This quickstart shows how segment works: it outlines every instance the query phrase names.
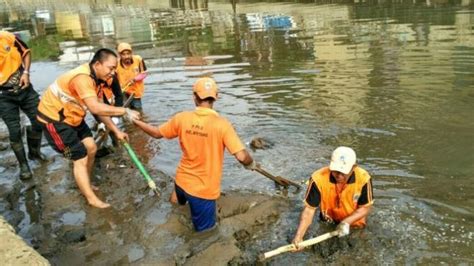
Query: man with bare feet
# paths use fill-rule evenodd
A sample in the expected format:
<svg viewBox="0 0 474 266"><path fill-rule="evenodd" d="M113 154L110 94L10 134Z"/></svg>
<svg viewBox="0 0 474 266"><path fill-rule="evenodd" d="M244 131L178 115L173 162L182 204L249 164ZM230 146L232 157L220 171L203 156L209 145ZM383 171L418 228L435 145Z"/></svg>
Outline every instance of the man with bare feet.
<svg viewBox="0 0 474 266"><path fill-rule="evenodd" d="M118 140L128 140L128 135L118 129L112 121L110 116L122 116L131 121L140 117L138 112L126 108L111 106L103 103L103 88L108 85L107 80L111 79L115 73L117 66L117 55L111 50L103 48L98 50L89 64L84 64L58 77L44 92L39 103L37 118L43 128L45 135L49 143L54 149L73 161L73 174L79 189L92 207L103 208L111 207L108 203L104 202L97 197L93 191L98 189L90 184L90 178L94 165L94 159L97 148L89 128L84 120L87 110L98 117L116 136Z"/></svg>

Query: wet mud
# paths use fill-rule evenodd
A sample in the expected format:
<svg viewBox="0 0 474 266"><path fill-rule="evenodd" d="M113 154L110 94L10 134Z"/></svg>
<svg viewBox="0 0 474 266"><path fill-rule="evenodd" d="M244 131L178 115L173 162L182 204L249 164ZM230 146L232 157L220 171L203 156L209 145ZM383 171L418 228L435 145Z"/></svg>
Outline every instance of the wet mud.
<svg viewBox="0 0 474 266"><path fill-rule="evenodd" d="M53 264L60 265L77 265L130 264L139 263L164 265L227 264L253 263L256 259L255 248L248 244L265 235L279 219L280 215L289 205L289 199L278 195L274 196L242 191L226 191L218 201L218 227L210 232L196 234L193 230L188 206L174 206L167 201L173 187L172 178L154 169L148 170L162 192L160 197L153 195L137 169L133 166L124 149L117 147L113 154L97 159L93 183L100 188L98 195L112 205L111 209L101 210L89 207L77 188L72 175L70 162L53 152L49 152L50 163L45 165L32 165L35 177L33 182L36 186L19 181L16 176L18 172L13 154L6 148L2 153L3 159L1 165L3 171L0 188L1 213L9 223L15 226L28 243Z"/></svg>
<svg viewBox="0 0 474 266"><path fill-rule="evenodd" d="M272 148L274 146L274 142L266 138L260 137L254 137L249 143L249 147L254 151L255 151L259 149L264 150Z"/></svg>
<svg viewBox="0 0 474 266"><path fill-rule="evenodd" d="M9 147L6 133L0 133L0 141L0 158L0 213L25 241L53 265L135 265L139 264L168 265L236 265L261 264L274 265L323 263L332 265L360 263L455 263L474 262L469 251L472 244L472 224L467 219L472 216L468 213L465 220L452 219L448 212L441 214L433 207L410 197L398 188L398 182L380 177L376 180L374 194L377 199L366 229L352 231L348 237L329 239L301 252L281 254L262 262L257 259L263 253L290 243L295 233L304 204L301 202L304 192L286 194L271 188L261 192L242 189L237 191L225 190L218 202L218 216L219 226L215 230L204 233L195 233L192 227L188 206L175 206L167 202L173 188L173 180L155 167L146 166L161 191L161 198L153 194L123 148L115 147L114 152L97 160L93 182L100 189L98 196L112 204L112 208L101 210L89 207L75 184L71 171L71 164L44 144L43 150L51 161L43 165L31 162L35 181L23 182L19 180L16 160ZM139 156L146 165L149 159L145 154L158 151L153 147L148 147L147 139L131 136L131 146L136 148ZM334 225L317 222L316 217L304 239L317 236L336 229Z"/></svg>

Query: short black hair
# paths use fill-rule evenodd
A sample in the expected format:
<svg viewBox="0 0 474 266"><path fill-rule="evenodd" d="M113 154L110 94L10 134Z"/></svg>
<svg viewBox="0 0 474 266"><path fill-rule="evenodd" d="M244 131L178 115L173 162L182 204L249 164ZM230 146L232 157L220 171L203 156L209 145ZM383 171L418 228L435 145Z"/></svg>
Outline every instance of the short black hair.
<svg viewBox="0 0 474 266"><path fill-rule="evenodd" d="M95 52L95 53L90 63L91 65L96 63L97 62L101 62L101 63L107 60L110 55L111 57L111 55L117 58L117 56L115 52L110 49L106 48L102 48Z"/></svg>
<svg viewBox="0 0 474 266"><path fill-rule="evenodd" d="M197 93L193 92L196 98L198 103L200 104L202 102L207 102L211 104L215 102L216 98L215 100L213 97L208 97L204 99L201 99L198 95Z"/></svg>

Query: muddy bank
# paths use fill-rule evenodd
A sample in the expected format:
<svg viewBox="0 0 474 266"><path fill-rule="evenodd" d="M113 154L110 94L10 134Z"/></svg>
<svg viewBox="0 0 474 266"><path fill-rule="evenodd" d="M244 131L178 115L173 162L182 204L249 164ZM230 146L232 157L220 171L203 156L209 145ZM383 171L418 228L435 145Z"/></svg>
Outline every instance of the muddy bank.
<svg viewBox="0 0 474 266"><path fill-rule="evenodd" d="M18 178L17 162L9 146L8 135L4 126L0 124L0 216L0 261L5 265L49 265L49 262L34 249L17 234L15 229L20 227L21 222L25 220L25 215L20 206L20 198L28 189L33 182L21 182Z"/></svg>
<svg viewBox="0 0 474 266"><path fill-rule="evenodd" d="M255 241L264 236L279 219L280 215L289 205L289 198L242 191L226 191L218 201L218 215L219 227L211 232L200 234L193 232L188 206L173 206L167 201L173 187L172 179L157 170L147 167L162 192L160 199L151 193L139 172L133 165L123 148L115 148L115 153L97 160L93 183L100 188L99 196L113 205L112 209L100 210L89 207L77 188L72 176L70 163L45 146L50 163L43 165L32 164L35 177L34 182L24 183L18 180L15 159L9 149L3 149L1 156L5 159L0 163L3 168L0 186L1 206L1 214L15 226L28 243L53 264L82 265L86 263L91 265L116 264L176 264L180 265L203 264L254 263L259 253L252 245ZM137 152L146 164L146 153L151 151L137 148ZM132 147L143 147L138 138L135 143L131 142Z"/></svg>
<svg viewBox="0 0 474 266"><path fill-rule="evenodd" d="M72 176L70 163L46 146L43 150L51 161L47 164L31 164L35 177L34 182L22 182L17 179L18 171L15 158L9 148L0 149L0 212L26 242L54 265L151 264L155 265L228 264L255 264L259 254L289 243L293 237L304 205L301 201L304 193L288 193L288 197L279 196L269 180L255 173L255 177L269 183L269 188L256 191L226 189L219 202L219 226L217 230L204 234L193 233L187 206L179 207L172 206L167 200L173 187L172 179L160 171L164 166L153 163L152 154L160 155L163 144L129 129L132 145L162 192L161 198L154 196L124 150L119 147L115 152L97 161L93 181L100 189L99 196L112 204L112 208L104 210L90 208L78 190ZM369 263L373 264L394 263L398 264L443 263L451 264L472 262L471 248L472 242L472 219L454 220L449 213L441 215L425 204L402 193L398 186L402 181L392 177L377 176L374 180L375 207L365 230L354 231L346 238L333 238L304 251L277 256L267 261L268 265L340 264ZM305 238L309 238L334 230L334 225L319 223L315 219ZM237 182L246 181L238 178L242 170L233 171L226 168L225 176ZM0 141L0 148L9 146L4 134Z"/></svg>

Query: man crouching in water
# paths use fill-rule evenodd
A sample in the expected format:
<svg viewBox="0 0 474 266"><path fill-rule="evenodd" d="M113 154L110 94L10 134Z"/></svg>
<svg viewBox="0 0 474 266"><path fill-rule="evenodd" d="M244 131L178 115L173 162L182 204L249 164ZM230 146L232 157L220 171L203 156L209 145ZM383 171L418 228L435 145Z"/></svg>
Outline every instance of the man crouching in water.
<svg viewBox="0 0 474 266"><path fill-rule="evenodd" d="M298 245L302 240L308 228L311 224L317 207L320 206L320 216L321 220L338 224L337 229L339 237L348 235L351 227L356 228L363 228L366 224L366 218L370 212L373 204L372 187L372 183L370 175L363 169L356 164L356 154L351 148L345 147L339 147L333 151L329 167L324 167L313 173L310 179L305 199L305 207L301 215L300 221L293 243L299 251Z"/></svg>
<svg viewBox="0 0 474 266"><path fill-rule="evenodd" d="M47 140L54 149L73 161L73 174L79 189L86 198L89 204L98 208L106 208L111 205L104 202L97 197L93 191L93 187L90 182L90 178L94 165L94 160L97 149L91 131L85 122L86 110L90 110L91 114L98 115L100 119L116 136L118 140L128 140L128 135L118 129L109 116L124 116L129 120L139 119L139 113L127 108L111 106L103 103L103 87L107 86L107 82L115 73L117 65L117 55L111 50L103 48L97 51L89 64L84 64L60 76L46 89L41 98L38 108L38 120L42 126Z"/></svg>

